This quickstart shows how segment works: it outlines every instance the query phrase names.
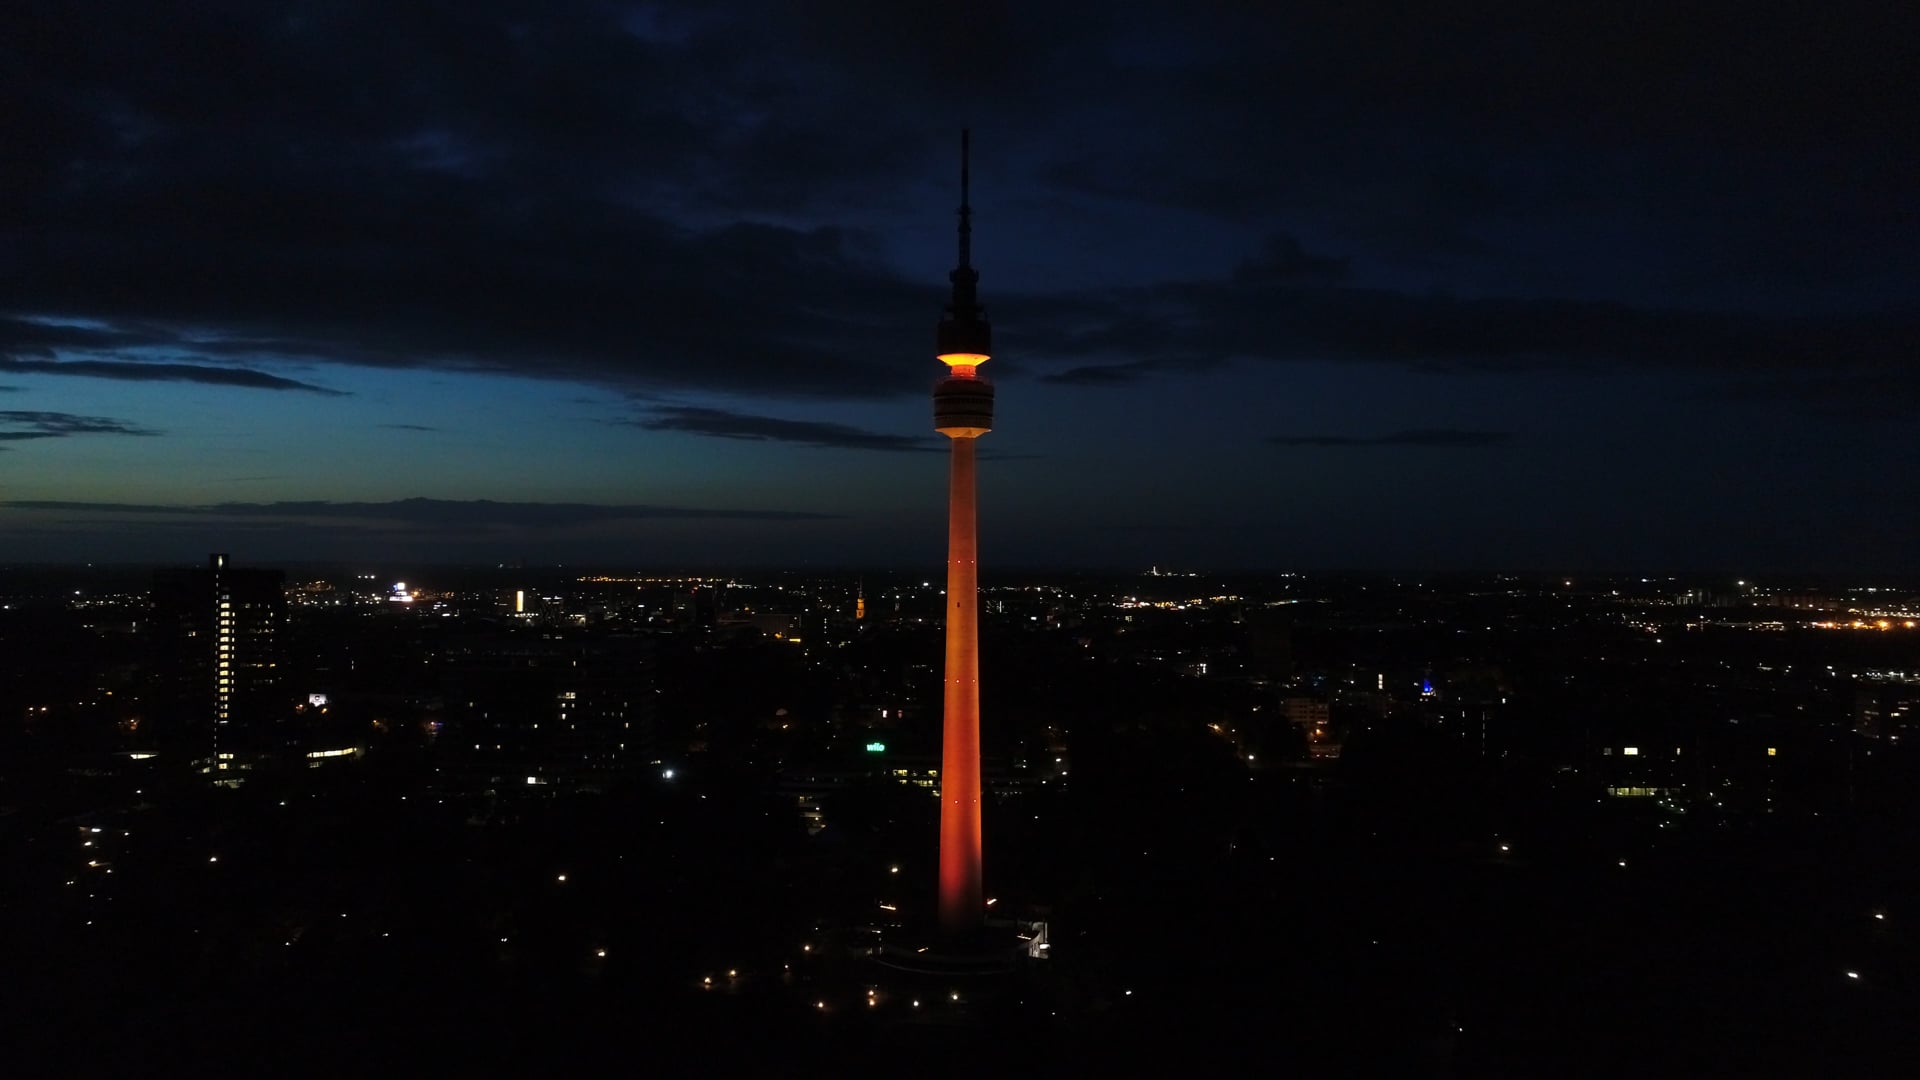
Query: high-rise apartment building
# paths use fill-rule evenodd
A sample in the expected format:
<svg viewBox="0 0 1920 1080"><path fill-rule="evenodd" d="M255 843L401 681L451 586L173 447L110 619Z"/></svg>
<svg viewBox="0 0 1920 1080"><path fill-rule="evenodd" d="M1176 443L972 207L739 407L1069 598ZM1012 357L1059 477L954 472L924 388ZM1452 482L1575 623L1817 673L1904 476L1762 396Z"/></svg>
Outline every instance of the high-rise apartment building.
<svg viewBox="0 0 1920 1080"><path fill-rule="evenodd" d="M283 629L287 615L282 571L234 567L228 554L215 553L204 568L157 570L152 587L150 714L163 748L220 786L237 786L262 756L271 751L282 707Z"/></svg>

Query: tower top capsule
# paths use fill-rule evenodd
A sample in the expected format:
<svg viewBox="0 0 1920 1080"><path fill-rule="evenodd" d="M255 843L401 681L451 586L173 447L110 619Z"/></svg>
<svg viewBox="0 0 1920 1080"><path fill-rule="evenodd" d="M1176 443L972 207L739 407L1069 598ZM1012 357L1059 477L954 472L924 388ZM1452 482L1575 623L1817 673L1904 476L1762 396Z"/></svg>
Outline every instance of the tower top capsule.
<svg viewBox="0 0 1920 1080"><path fill-rule="evenodd" d="M970 131L964 128L961 134L961 202L958 211L958 263L949 276L952 287L952 295L937 329L938 358L954 369L956 375L967 375L991 356L991 331L984 307L977 300L978 271L971 266L971 209L969 201L969 173Z"/></svg>

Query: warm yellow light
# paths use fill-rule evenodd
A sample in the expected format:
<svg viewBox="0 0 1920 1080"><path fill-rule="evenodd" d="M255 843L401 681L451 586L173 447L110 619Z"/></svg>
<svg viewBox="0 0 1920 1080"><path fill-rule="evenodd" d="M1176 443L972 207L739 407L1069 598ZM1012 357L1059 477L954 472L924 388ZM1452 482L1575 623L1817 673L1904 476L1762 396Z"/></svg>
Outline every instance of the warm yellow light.
<svg viewBox="0 0 1920 1080"><path fill-rule="evenodd" d="M951 367L958 368L973 368L987 361L990 357L986 354L974 353L949 353L939 355L938 359Z"/></svg>

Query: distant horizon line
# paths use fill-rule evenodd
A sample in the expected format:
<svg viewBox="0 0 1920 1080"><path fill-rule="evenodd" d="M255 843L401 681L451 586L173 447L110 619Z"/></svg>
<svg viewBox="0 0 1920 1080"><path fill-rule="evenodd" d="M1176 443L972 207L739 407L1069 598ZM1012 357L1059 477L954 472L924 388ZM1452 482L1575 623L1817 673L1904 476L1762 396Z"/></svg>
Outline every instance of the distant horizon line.
<svg viewBox="0 0 1920 1080"><path fill-rule="evenodd" d="M1289 577L1410 580L1509 579L1532 583L1570 582L1577 589L1583 579L1613 583L1720 583L1734 589L1750 580L1760 587L1850 582L1920 588L1920 574L1912 572L1852 572L1763 569L1739 571L1720 569L1664 570L1548 570L1544 569L1301 567L1287 569L1166 567L1162 565L1012 565L983 575L997 579L1058 575L1168 579L1281 579ZM742 562L727 564L666 563L648 568L602 560L499 562L447 561L399 557L381 560L316 558L250 560L232 549L206 553L234 555L237 567L264 569L315 568L338 570L370 567L460 571L530 571L580 573L613 573L652 577L707 577L772 574L876 575L932 581L942 568L932 561L923 567L838 562L829 564ZM145 570L201 566L202 560L98 559L89 561L0 560L0 574L15 571Z"/></svg>

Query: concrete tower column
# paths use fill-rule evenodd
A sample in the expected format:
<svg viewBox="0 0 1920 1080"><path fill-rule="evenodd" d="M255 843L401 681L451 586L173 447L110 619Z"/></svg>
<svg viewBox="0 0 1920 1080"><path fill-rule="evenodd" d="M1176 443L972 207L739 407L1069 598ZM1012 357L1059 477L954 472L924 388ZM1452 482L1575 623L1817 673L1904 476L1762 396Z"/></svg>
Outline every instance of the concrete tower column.
<svg viewBox="0 0 1920 1080"><path fill-rule="evenodd" d="M983 911L979 681L977 623L978 615L975 436L955 435L951 441L948 564L945 604L946 636L943 751L941 770L941 816L939 909L943 928L960 932L977 923Z"/></svg>

